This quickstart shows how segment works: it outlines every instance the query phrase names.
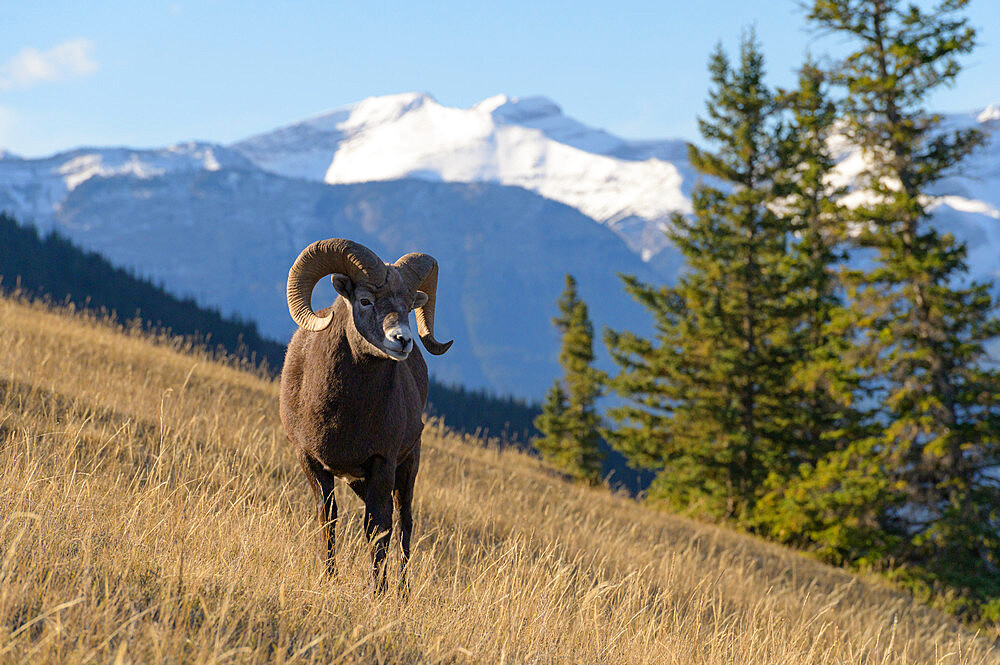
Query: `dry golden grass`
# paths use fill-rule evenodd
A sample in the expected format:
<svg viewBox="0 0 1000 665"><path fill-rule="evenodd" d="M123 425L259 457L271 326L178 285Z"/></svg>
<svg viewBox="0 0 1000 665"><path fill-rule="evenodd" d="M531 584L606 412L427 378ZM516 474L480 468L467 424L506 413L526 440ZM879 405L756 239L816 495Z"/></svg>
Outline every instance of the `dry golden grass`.
<svg viewBox="0 0 1000 665"><path fill-rule="evenodd" d="M840 663L1000 663L1000 650L941 615L883 586L733 532L654 512L621 497L564 483L526 455L498 451L429 427L418 484L410 595L371 596L367 584L367 554L360 537L360 501L342 490L340 577L327 579L319 559L318 530L306 484L286 446L277 416L277 387L273 382L90 320L0 299L0 662L61 663L257 662L300 663Z"/></svg>

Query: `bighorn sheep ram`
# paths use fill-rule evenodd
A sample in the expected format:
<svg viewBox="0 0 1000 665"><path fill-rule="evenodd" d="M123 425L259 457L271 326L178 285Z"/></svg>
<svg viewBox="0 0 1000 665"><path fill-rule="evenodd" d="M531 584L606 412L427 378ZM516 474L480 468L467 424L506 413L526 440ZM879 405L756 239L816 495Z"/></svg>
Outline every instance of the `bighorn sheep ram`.
<svg viewBox="0 0 1000 665"><path fill-rule="evenodd" d="M425 349L436 356L445 353L453 342L440 343L434 339L434 318L438 268L435 259L423 253L408 253L393 264L383 263L369 248L345 239L329 239L313 243L303 250L289 271L286 293L290 314L299 326L288 347L281 377L280 412L283 427L315 495L326 538L328 571L335 572L335 531L337 512L334 490L336 476L344 479L365 504L364 529L371 546L373 580L377 591L385 588L384 562L392 528L393 501L399 509L403 574L410 552L413 489L419 463L423 413L428 391L428 369L411 336L408 313L415 308L418 332ZM339 296L331 307L314 313L310 303L314 284L329 274Z"/></svg>

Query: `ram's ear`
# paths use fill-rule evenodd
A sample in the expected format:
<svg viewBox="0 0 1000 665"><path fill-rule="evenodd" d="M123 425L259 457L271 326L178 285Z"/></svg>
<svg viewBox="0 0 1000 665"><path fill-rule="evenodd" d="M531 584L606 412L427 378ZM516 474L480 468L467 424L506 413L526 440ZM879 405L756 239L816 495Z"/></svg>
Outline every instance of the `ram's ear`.
<svg viewBox="0 0 1000 665"><path fill-rule="evenodd" d="M414 301L411 309L415 309L419 308L423 306L428 302L429 296L422 291L417 291L415 294Z"/></svg>
<svg viewBox="0 0 1000 665"><path fill-rule="evenodd" d="M339 294L349 301L352 299L354 290L354 285L347 275L336 273L331 274L331 280L336 291Z"/></svg>

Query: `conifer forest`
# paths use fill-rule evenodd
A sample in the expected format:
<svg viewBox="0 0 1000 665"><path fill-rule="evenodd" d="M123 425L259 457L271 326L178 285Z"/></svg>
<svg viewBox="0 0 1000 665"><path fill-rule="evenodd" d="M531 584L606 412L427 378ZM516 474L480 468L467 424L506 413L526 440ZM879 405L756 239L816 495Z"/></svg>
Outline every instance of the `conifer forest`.
<svg viewBox="0 0 1000 665"><path fill-rule="evenodd" d="M607 328L602 337L618 369L607 377L591 368L593 332L570 277L555 322L563 338L563 377L552 387L536 424L544 435L537 444L544 457L573 476L592 482L596 440L602 437L634 466L656 472L647 499L677 512L727 523L764 537L807 550L828 562L881 573L919 597L975 623L1000 621L1000 368L988 350L1000 331L991 285L967 279L966 247L929 224L932 185L956 171L985 138L976 130L947 128L927 108L929 95L955 81L976 43L976 32L963 15L968 0L942 0L930 6L887 0L815 0L804 7L807 26L839 53L816 53L801 64L796 87L781 90L769 86L760 42L749 29L733 56L721 45L708 57L711 85L699 122L701 145L689 147L690 160L702 176L693 198L693 215L675 216L667 234L686 259L686 269L674 285L649 284L623 274L624 289L647 309L656 329L652 337ZM830 176L836 163L829 146L831 137L841 136L863 150L866 166L851 187L838 187ZM611 405L602 416L593 404L603 392Z"/></svg>

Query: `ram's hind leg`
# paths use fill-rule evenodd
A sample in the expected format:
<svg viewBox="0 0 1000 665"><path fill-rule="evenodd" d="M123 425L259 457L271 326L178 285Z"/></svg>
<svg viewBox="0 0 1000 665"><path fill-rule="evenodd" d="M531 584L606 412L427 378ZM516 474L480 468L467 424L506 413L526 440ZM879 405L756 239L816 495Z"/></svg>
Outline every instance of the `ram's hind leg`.
<svg viewBox="0 0 1000 665"><path fill-rule="evenodd" d="M395 484L393 494L396 506L399 512L401 557L400 576L400 587L404 592L408 589L406 580L407 566L410 556L410 549L413 524L412 509L413 490L419 464L419 447L417 447L411 455L396 467Z"/></svg>
<svg viewBox="0 0 1000 665"><path fill-rule="evenodd" d="M317 512L319 520L323 528L323 533L326 544L326 556L325 561L329 574L334 575L336 571L336 564L335 537L337 517L337 507L335 497L335 477L321 465L302 451L297 450L297 457L313 490L317 504Z"/></svg>

